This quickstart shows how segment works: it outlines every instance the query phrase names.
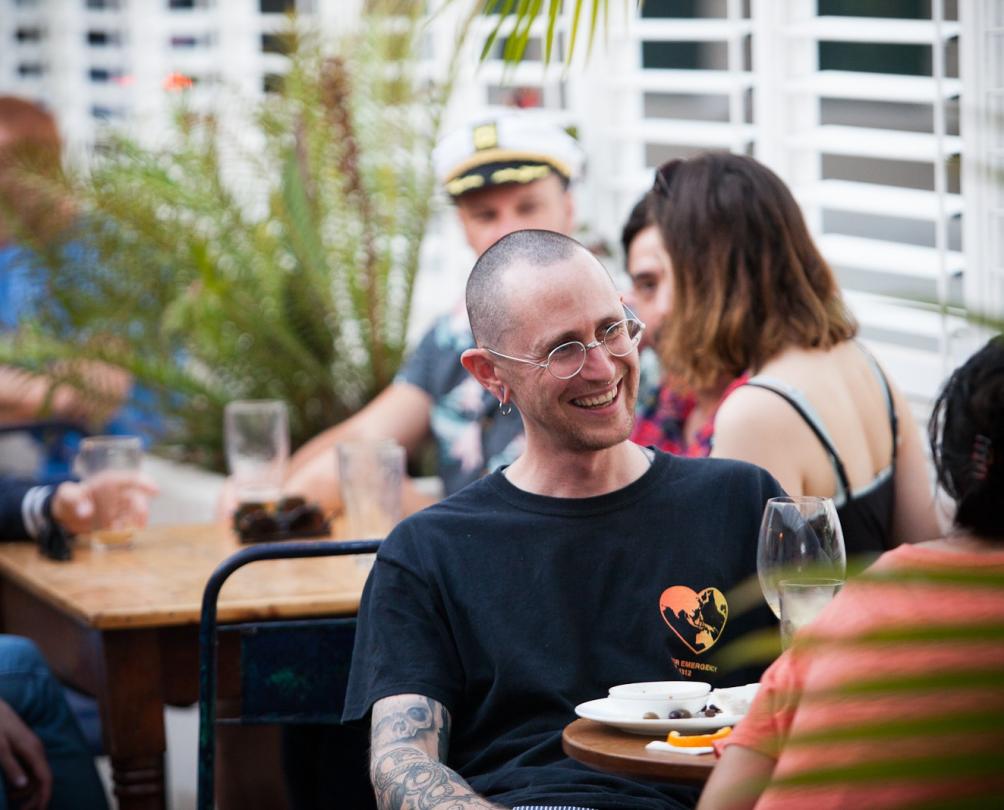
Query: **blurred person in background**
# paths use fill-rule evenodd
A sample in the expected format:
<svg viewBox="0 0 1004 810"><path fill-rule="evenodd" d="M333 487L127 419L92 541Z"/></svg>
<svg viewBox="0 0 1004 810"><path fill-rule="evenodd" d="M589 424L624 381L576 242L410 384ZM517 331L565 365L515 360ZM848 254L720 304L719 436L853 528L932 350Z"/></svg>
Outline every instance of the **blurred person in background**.
<svg viewBox="0 0 1004 810"><path fill-rule="evenodd" d="M0 634L0 810L10 807L64 810L99 810L108 807L104 791L94 765L93 741L84 733L62 689L35 645L27 639ZM149 500L158 490L148 477L111 472L83 482L65 481L54 486L21 479L0 476L0 541L32 539L53 556L52 551L65 550L71 535L102 527L125 508L131 513L130 523L145 524ZM81 699L78 706L92 739L98 736L94 701Z"/></svg>
<svg viewBox="0 0 1004 810"><path fill-rule="evenodd" d="M642 339L642 381L639 393L638 413L631 439L642 446L652 446L679 456L706 457L711 451L715 415L720 402L748 378L745 374L734 380L694 392L665 378L656 353L663 324L671 309L673 280L671 262L663 244L653 213L652 192L648 192L634 206L623 228L621 240L631 287L625 299L647 327Z"/></svg>
<svg viewBox="0 0 1004 810"><path fill-rule="evenodd" d="M0 476L0 541L31 539L41 542L47 533L59 531L71 536L99 528L113 516L120 517L123 509L129 513L128 525L145 526L148 517L150 500L158 491L156 484L146 475L111 470L81 482L71 481L49 484L8 476Z"/></svg>
<svg viewBox="0 0 1004 810"><path fill-rule="evenodd" d="M47 294L44 279L47 253L80 249L74 209L62 183L61 142L53 117L39 105L21 98L0 95L0 331L10 334L37 315L36 304ZM109 419L119 411L130 390L130 376L121 369L97 361L76 361L53 364L48 374L33 373L9 366L0 366L0 471L57 480L69 476L69 465L81 435L93 430L108 430Z"/></svg>
<svg viewBox="0 0 1004 810"><path fill-rule="evenodd" d="M658 169L650 202L669 259L673 281L670 310L659 332L661 364L672 383L690 391L725 390L723 383L750 374L750 378L727 393L714 418L711 457L742 459L766 468L790 495L814 495L834 498L848 554L875 554L904 542L918 542L940 534L928 472L918 431L905 398L888 379L876 361L855 338L858 326L844 304L834 275L812 241L798 205L783 182L765 166L746 156L715 152L666 163Z"/></svg>
<svg viewBox="0 0 1004 810"><path fill-rule="evenodd" d="M451 310L434 322L401 368L393 384L352 417L301 446L291 460L285 489L333 509L340 505L333 449L338 442L366 439L394 439L412 455L431 437L437 448L438 474L448 495L492 470L513 461L523 449L523 426L518 413L500 414L497 402L464 372L459 355L474 344L461 293ZM521 229L547 229L567 235L572 232L575 212L569 185L580 173L584 158L576 141L564 131L528 113L509 113L455 130L442 140L432 156L436 172L452 201L469 246L478 256L502 236ZM432 501L411 490L406 496L406 513ZM227 489L220 517L228 519L234 495Z"/></svg>
<svg viewBox="0 0 1004 810"><path fill-rule="evenodd" d="M997 336L952 375L936 403L928 430L938 481L956 505L953 529L943 537L887 551L863 576L848 583L815 622L796 635L793 646L766 671L748 716L719 747L723 752L700 801L700 810L884 808L999 806L1004 790L1000 753L1004 748L1004 649L998 638L1004 609L1004 377L1004 338ZM830 780L816 786L790 783L822 771ZM881 644L865 640L875 634L889 634Z"/></svg>
<svg viewBox="0 0 1004 810"><path fill-rule="evenodd" d="M93 756L56 680L37 647L29 639L0 634L0 809L17 808L24 810L104 810L109 806L95 766Z"/></svg>

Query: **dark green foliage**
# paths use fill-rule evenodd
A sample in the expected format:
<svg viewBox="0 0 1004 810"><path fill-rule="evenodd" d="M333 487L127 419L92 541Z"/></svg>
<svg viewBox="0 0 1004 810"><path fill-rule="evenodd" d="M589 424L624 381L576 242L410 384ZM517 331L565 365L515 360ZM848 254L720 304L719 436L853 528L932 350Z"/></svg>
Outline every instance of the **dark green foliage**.
<svg viewBox="0 0 1004 810"><path fill-rule="evenodd" d="M179 97L169 146L151 150L120 134L111 139L72 193L78 204L85 250L45 250L43 274L50 293L37 322L25 326L17 340L0 344L0 360L41 371L54 359L102 358L128 369L140 383L157 392L170 429L164 443L180 448L183 456L219 469L222 461L222 407L237 398L279 398L290 404L293 447L357 410L391 381L402 357L420 245L435 197L430 157L448 89L422 80L416 66L419 13L391 19L373 12L355 34L327 50L312 37L291 33L286 42L292 60L280 93L269 96L246 123L254 148L222 126L214 115L199 114Z"/></svg>

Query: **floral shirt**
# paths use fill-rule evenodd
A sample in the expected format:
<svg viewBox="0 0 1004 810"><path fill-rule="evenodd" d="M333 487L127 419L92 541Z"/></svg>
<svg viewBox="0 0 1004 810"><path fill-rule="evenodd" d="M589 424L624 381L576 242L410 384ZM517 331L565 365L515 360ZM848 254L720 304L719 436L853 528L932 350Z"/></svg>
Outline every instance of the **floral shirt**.
<svg viewBox="0 0 1004 810"><path fill-rule="evenodd" d="M748 380L749 374L743 374L727 387L706 422L699 427L692 442L688 444L684 437L684 427L686 420L696 405L696 398L693 394L680 392L669 382L665 382L652 394L647 402L640 403L634 429L631 438L634 442L643 446L652 446L672 454L693 457L707 457L711 452L713 445L714 421L718 408L729 394Z"/></svg>
<svg viewBox="0 0 1004 810"><path fill-rule="evenodd" d="M430 425L438 449L439 471L446 494L451 494L486 473L513 462L522 452L525 445L522 420L516 408L504 416L499 410L498 403L461 365L460 354L475 345L465 310L461 307L436 320L397 375L396 381L418 386L433 398Z"/></svg>

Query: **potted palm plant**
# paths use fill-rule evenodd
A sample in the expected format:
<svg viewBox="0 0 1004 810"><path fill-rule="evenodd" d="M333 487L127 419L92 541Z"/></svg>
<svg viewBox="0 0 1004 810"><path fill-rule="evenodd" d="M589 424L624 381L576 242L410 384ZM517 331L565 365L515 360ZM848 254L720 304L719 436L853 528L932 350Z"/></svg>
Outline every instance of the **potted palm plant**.
<svg viewBox="0 0 1004 810"><path fill-rule="evenodd" d="M147 148L122 132L111 135L86 173L67 180L81 226L71 236L78 249L37 244L46 296L36 318L0 342L0 361L33 371L50 370L55 360L98 359L127 370L139 386L152 394L163 423L163 441L182 457L215 469L222 465L222 407L234 398L277 398L289 403L294 446L358 409L391 381L403 353L420 245L436 199L430 157L451 82L425 81L416 65L422 16L411 4L375 4L352 32L330 45L292 25L286 37L290 66L278 91L267 96L242 124L256 136L253 152L236 144L215 114L195 111L182 82L176 82L172 136L165 147ZM235 165L250 182L232 181Z"/></svg>

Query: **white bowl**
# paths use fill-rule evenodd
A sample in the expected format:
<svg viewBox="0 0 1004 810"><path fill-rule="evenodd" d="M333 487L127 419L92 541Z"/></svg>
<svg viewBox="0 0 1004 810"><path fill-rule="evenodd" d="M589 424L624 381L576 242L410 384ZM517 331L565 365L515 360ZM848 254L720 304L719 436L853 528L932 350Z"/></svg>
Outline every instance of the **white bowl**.
<svg viewBox="0 0 1004 810"><path fill-rule="evenodd" d="M685 681L669 681L665 682L648 682L619 685L609 688L609 707L627 716L641 718L652 715L665 720L672 711L682 710L694 714L704 707L711 688L708 683Z"/></svg>

